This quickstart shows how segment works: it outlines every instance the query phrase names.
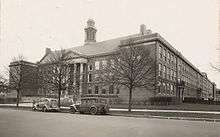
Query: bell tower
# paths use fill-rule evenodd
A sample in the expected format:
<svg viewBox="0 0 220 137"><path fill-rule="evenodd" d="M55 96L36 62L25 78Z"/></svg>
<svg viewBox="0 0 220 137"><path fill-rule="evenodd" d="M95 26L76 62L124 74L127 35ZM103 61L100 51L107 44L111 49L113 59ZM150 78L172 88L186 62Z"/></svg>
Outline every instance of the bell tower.
<svg viewBox="0 0 220 137"><path fill-rule="evenodd" d="M88 44L90 44L96 42L96 35L97 29L95 27L95 21L91 19L90 18L87 22L87 25L85 29L84 28L85 32L85 45Z"/></svg>

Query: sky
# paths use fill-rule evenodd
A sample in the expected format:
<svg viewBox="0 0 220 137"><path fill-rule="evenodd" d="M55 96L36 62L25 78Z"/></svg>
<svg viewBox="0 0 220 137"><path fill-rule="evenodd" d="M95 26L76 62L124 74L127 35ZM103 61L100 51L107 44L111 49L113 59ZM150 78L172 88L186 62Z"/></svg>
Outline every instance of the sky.
<svg viewBox="0 0 220 137"><path fill-rule="evenodd" d="M13 57L23 54L28 61L35 62L39 61L45 53L45 48L47 47L53 50L63 48L69 48L84 45L84 29L86 25L86 21L90 18L94 19L96 23L97 33L97 41L101 41L132 34L139 33L139 28L141 24L145 24L147 28L162 35L169 43L179 51L193 64L201 71L206 72L210 80L215 82L220 89L220 74L213 69L210 64L220 64L220 50L218 53L216 49L220 49L219 42L220 35L219 34L220 29L219 24L219 12L220 2L216 0L134 0L1 0L1 22L0 64L0 73L4 71L9 64Z"/></svg>

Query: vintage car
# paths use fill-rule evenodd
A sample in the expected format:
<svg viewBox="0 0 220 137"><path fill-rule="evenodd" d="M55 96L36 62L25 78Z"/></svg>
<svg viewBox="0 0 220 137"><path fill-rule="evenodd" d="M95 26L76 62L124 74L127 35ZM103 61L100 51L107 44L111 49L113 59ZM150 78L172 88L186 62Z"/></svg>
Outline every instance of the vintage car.
<svg viewBox="0 0 220 137"><path fill-rule="evenodd" d="M77 103L70 106L70 112L73 113L77 112L82 113L89 113L93 115L98 114L105 114L109 112L109 107L107 99L103 98L95 97L86 97L82 98L80 102Z"/></svg>
<svg viewBox="0 0 220 137"><path fill-rule="evenodd" d="M56 99L48 98L42 98L42 99L35 101L33 101L33 110L40 110L44 112L49 111L58 111L60 110L58 106L58 101Z"/></svg>

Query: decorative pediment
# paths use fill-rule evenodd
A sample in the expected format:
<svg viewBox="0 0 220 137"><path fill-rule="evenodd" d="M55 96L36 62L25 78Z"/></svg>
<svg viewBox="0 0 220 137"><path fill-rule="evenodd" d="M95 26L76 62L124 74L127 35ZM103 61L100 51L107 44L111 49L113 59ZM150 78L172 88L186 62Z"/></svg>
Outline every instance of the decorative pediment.
<svg viewBox="0 0 220 137"><path fill-rule="evenodd" d="M82 57L84 56L80 54L72 51L68 51L65 58L68 59L73 58L77 58Z"/></svg>
<svg viewBox="0 0 220 137"><path fill-rule="evenodd" d="M71 59L66 62L69 64L82 63L87 63L87 59L85 58L73 58L75 59Z"/></svg>
<svg viewBox="0 0 220 137"><path fill-rule="evenodd" d="M58 51L54 51L47 54L41 59L39 63L42 64L53 62L59 61L61 57L62 56L64 60L68 60L67 61L72 63L73 61L74 60L79 63L80 62L84 62L86 61L87 63L87 59L85 58L86 57L78 53L71 51L66 50L62 51L60 50Z"/></svg>

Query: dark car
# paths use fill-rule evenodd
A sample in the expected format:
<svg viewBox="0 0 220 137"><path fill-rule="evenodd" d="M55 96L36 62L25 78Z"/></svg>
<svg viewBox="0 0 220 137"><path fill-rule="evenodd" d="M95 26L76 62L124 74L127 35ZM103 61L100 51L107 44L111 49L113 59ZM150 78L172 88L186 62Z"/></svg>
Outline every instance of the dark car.
<svg viewBox="0 0 220 137"><path fill-rule="evenodd" d="M42 99L35 101L33 101L33 110L40 110L44 112L49 111L59 111L58 103L56 99L48 98L42 98Z"/></svg>
<svg viewBox="0 0 220 137"><path fill-rule="evenodd" d="M109 109L108 100L104 98L92 97L85 97L87 98L82 98L80 102L77 103L70 106L70 112L73 113L77 112L84 113L89 113L93 115L98 114L105 114L109 112Z"/></svg>

